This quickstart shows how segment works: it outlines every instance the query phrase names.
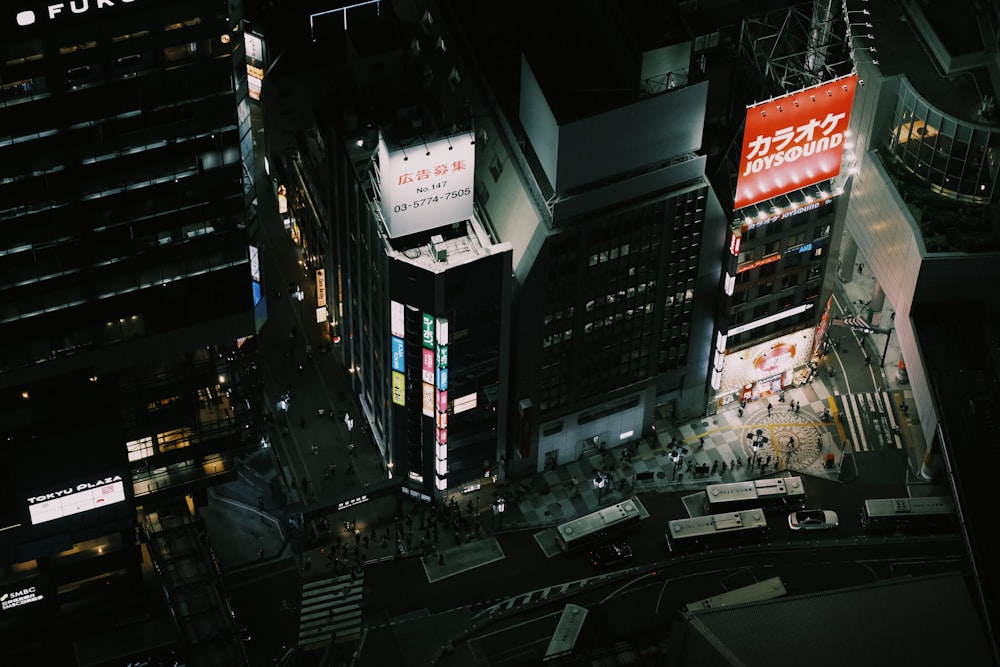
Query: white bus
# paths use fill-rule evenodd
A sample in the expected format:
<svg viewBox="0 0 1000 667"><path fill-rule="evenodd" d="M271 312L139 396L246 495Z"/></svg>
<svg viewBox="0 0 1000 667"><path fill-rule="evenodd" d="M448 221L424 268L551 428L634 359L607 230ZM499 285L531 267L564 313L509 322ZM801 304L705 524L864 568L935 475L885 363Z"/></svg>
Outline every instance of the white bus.
<svg viewBox="0 0 1000 667"><path fill-rule="evenodd" d="M766 511L774 509L788 511L803 509L806 504L806 496L803 479L797 476L752 480L748 481L708 485L705 490L705 511L710 514L754 508L760 508Z"/></svg>
<svg viewBox="0 0 1000 667"><path fill-rule="evenodd" d="M745 510L669 521L666 536L667 545L670 552L681 552L701 548L755 541L766 539L769 530L763 509L755 508Z"/></svg>
<svg viewBox="0 0 1000 667"><path fill-rule="evenodd" d="M861 522L866 532L922 531L953 531L957 526L957 516L953 499L949 496L934 496L929 497L895 498L871 499L865 500L861 515Z"/></svg>
<svg viewBox="0 0 1000 667"><path fill-rule="evenodd" d="M561 552L566 553L590 546L600 541L611 539L638 525L642 516L634 499L629 499L566 522L556 528L556 542Z"/></svg>

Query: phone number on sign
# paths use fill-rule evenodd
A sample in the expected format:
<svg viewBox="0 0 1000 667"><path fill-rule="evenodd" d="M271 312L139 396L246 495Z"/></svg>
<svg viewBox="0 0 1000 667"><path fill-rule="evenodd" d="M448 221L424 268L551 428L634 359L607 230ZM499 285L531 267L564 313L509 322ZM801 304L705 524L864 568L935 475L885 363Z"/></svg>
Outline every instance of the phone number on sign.
<svg viewBox="0 0 1000 667"><path fill-rule="evenodd" d="M409 203L405 203L399 204L394 207L394 212L400 212L425 206L440 202L467 196L471 194L471 188L465 188L458 190L444 193L415 200Z"/></svg>

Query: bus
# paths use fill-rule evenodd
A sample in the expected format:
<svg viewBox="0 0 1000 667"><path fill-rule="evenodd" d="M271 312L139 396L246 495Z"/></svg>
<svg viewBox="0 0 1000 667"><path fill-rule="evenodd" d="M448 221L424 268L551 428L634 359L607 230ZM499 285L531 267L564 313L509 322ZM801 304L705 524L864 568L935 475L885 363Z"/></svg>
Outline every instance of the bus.
<svg viewBox="0 0 1000 667"><path fill-rule="evenodd" d="M901 531L933 531L937 530L950 531L957 527L957 516L953 499L949 496L932 496L926 497L869 499L864 502L861 514L861 521L865 531L871 533Z"/></svg>
<svg viewBox="0 0 1000 667"><path fill-rule="evenodd" d="M566 522L556 527L556 543L562 553L569 553L595 544L600 541L611 539L637 526L642 516L635 500L629 499Z"/></svg>
<svg viewBox="0 0 1000 667"><path fill-rule="evenodd" d="M687 604L686 608L687 612L711 609L715 609L727 606L758 602L786 595L787 591L780 577L775 577L729 591L701 600Z"/></svg>
<svg viewBox="0 0 1000 667"><path fill-rule="evenodd" d="M712 484L705 487L705 512L710 514L754 508L791 511L803 509L807 503L802 477L792 476L730 483Z"/></svg>
<svg viewBox="0 0 1000 667"><path fill-rule="evenodd" d="M708 547L720 546L766 539L769 529L762 507L744 510L669 521L666 536L667 548L673 553Z"/></svg>

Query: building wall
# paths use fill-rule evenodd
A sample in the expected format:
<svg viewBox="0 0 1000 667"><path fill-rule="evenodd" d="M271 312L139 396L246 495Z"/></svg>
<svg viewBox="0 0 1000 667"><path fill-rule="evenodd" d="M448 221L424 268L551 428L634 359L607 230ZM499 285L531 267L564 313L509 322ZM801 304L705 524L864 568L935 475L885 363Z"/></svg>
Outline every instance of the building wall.
<svg viewBox="0 0 1000 667"><path fill-rule="evenodd" d="M141 564L135 533L137 505L152 511L160 500L186 495L235 475L234 454L256 440L255 312L262 294L252 284L250 255L256 236L253 148L245 65L240 42L241 5L223 2L59 4L60 12L49 20L46 2L26 2L0 9L0 341L0 420L5 426L0 465L10 480L0 492L2 524L19 526L0 535L0 580L19 562L19 576L35 569L60 585L105 572L135 578ZM26 498L119 476L125 499L109 506L33 525ZM84 539L106 544L105 556L96 548L73 549ZM19 26L14 14L34 10L35 23ZM215 473L201 464L216 459Z"/></svg>
<svg viewBox="0 0 1000 667"><path fill-rule="evenodd" d="M389 294L403 321L403 365L387 363L380 367L403 386L402 396L390 381L391 407L391 457L394 473L431 494L480 478L506 455L504 404L499 402L506 374L501 370L509 361L509 281L512 251L500 247L488 255L434 273L400 258L391 261ZM432 354L432 376L425 377L424 354ZM383 356L389 356L392 343L386 337ZM424 400L425 391L431 391L429 404ZM442 324L446 322L447 335L443 340Z"/></svg>

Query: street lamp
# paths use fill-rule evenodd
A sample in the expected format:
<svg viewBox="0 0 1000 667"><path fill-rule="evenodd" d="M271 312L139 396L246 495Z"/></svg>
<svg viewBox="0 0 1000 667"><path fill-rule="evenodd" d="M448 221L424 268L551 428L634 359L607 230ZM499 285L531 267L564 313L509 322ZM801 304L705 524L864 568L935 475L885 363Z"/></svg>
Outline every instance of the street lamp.
<svg viewBox="0 0 1000 667"><path fill-rule="evenodd" d="M763 429L757 429L755 433L748 433L747 437L749 445L754 453L755 454L769 442L769 438L763 434Z"/></svg>
<svg viewBox="0 0 1000 667"><path fill-rule="evenodd" d="M891 334L894 329L894 323L895 313L893 310L890 314L891 325L889 329L885 331L887 337L885 343L882 355L881 362L882 367L884 368L887 353L890 339L891 339Z"/></svg>

